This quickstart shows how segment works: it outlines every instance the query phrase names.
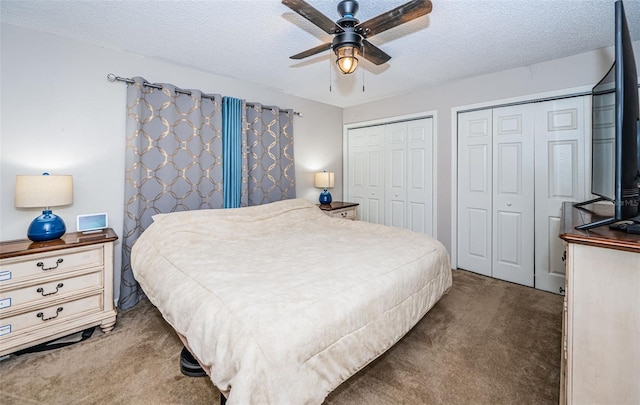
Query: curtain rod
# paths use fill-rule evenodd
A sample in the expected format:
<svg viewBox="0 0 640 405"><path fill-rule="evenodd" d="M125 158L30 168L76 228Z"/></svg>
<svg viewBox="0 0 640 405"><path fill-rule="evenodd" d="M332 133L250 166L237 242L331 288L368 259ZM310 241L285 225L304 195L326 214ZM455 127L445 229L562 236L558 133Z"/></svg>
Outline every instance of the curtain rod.
<svg viewBox="0 0 640 405"><path fill-rule="evenodd" d="M107 79L111 82L119 81L128 83L129 84L133 84L134 80L130 78L126 78L118 76L112 73L107 74ZM162 89L161 85L150 83L145 81L143 84L144 86L153 88L158 89ZM191 91L187 90L180 89L176 87L175 89L176 93L179 93L191 96ZM215 96L202 93L203 98L211 99L214 100ZM250 102L246 102L246 105L253 107L257 103ZM273 110L276 107L268 106L262 106L262 108ZM302 117L302 113L294 111L293 114L297 116Z"/></svg>

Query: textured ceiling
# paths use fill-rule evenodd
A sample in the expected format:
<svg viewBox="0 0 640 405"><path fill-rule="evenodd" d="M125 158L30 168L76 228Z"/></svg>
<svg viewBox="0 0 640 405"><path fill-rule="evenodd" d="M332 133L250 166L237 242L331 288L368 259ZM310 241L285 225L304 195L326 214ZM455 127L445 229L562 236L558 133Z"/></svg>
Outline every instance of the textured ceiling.
<svg viewBox="0 0 640 405"><path fill-rule="evenodd" d="M614 0L433 0L433 11L428 15L370 38L371 42L393 57L388 63L378 66L363 61L355 74L345 76L336 71L330 51L299 61L290 60L289 56L330 41L331 37L276 0L147 1L135 0L112 1L96 0L0 0L1 22L55 34L104 47L172 61L224 76L239 79L303 97L342 107L350 106L411 91L419 87L540 62L613 45L614 35ZM409 0L361 0L357 18L364 22ZM640 41L640 0L624 0L633 41ZM333 20L339 18L336 10L337 0L306 0Z"/></svg>

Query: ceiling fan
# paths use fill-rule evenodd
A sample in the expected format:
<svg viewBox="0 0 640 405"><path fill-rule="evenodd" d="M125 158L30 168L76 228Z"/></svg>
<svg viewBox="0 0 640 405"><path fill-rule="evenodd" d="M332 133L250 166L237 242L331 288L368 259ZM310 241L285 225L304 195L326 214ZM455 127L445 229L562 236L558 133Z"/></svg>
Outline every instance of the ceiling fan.
<svg viewBox="0 0 640 405"><path fill-rule="evenodd" d="M357 67L359 54L363 57L376 65L382 64L391 59L389 55L368 41L367 38L427 14L432 11L432 4L430 0L413 0L409 2L361 23L354 17L359 7L357 0L344 0L339 2L337 9L342 18L334 22L309 4L303 0L282 0L282 3L329 34L334 35L333 42L320 45L290 57L292 59L302 59L319 53L332 48L337 57L336 63L343 74L349 74L355 71Z"/></svg>

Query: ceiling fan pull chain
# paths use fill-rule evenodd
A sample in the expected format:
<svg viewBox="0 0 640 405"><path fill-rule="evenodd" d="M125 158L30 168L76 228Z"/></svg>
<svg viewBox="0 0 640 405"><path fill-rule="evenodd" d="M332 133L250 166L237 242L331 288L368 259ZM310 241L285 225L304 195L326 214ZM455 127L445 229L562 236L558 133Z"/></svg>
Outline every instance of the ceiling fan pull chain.
<svg viewBox="0 0 640 405"><path fill-rule="evenodd" d="M332 77L331 73L332 69L332 65L331 56L329 56L329 88L329 92L332 92Z"/></svg>
<svg viewBox="0 0 640 405"><path fill-rule="evenodd" d="M362 88L363 94L365 91L365 70L366 69L362 68ZM364 60L365 58L365 49L363 46L362 50L362 54Z"/></svg>

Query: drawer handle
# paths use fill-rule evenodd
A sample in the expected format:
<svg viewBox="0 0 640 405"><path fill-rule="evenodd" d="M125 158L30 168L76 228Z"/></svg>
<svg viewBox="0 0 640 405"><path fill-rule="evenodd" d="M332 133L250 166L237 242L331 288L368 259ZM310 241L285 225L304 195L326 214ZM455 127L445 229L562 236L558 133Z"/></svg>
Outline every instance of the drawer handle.
<svg viewBox="0 0 640 405"><path fill-rule="evenodd" d="M47 296L56 294L59 290L61 288L64 286L63 283L58 283L55 291L47 293L44 293L44 289L41 287L37 289L37 292L41 294L43 296Z"/></svg>
<svg viewBox="0 0 640 405"><path fill-rule="evenodd" d="M342 212L341 215L343 217L345 217L349 214L346 212Z"/></svg>
<svg viewBox="0 0 640 405"><path fill-rule="evenodd" d="M60 258L58 259L57 259L55 267L44 268L44 264L43 262L39 262L37 263L37 267L41 267L43 271L58 269L59 264L63 262L63 260L64 259Z"/></svg>
<svg viewBox="0 0 640 405"><path fill-rule="evenodd" d="M44 318L44 316L43 312L39 312L37 315L37 317L42 318L42 321L46 321L57 318L59 314L63 309L63 307L58 307L55 315L47 318Z"/></svg>

